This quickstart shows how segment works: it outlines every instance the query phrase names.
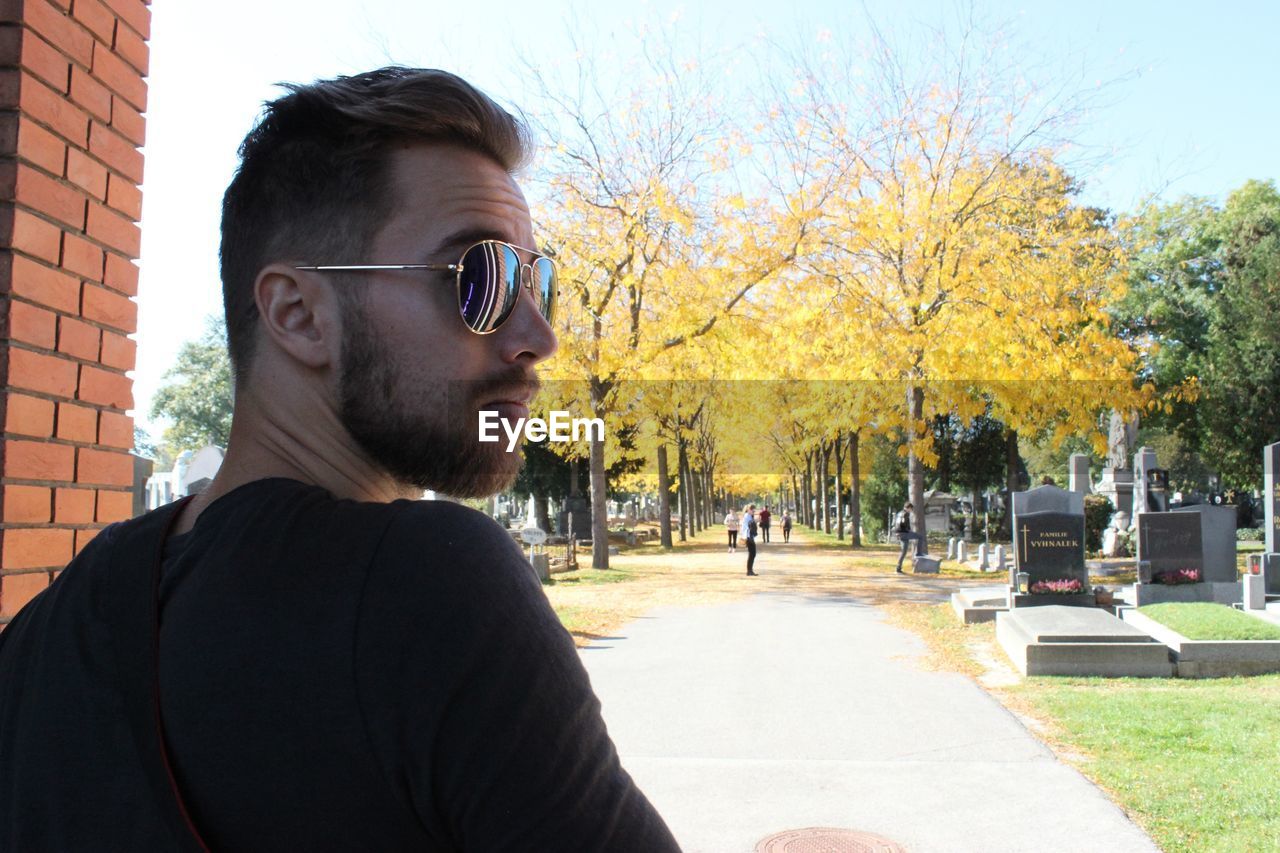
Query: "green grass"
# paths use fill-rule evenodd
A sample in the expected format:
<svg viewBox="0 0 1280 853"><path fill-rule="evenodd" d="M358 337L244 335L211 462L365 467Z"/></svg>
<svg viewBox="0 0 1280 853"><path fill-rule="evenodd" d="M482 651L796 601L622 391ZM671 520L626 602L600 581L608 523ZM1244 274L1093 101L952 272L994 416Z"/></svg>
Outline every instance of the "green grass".
<svg viewBox="0 0 1280 853"><path fill-rule="evenodd" d="M1112 797L1141 822L1164 851L1272 851L1280 848L1280 727L1280 676L1193 681L1121 679L1031 679L1009 690L1056 723L1056 739L1086 756L1081 769L1111 792Z"/></svg>
<svg viewBox="0 0 1280 853"><path fill-rule="evenodd" d="M1205 603L1164 603L1140 607L1138 612L1164 625L1191 640L1280 640L1280 626L1272 625L1222 604Z"/></svg>

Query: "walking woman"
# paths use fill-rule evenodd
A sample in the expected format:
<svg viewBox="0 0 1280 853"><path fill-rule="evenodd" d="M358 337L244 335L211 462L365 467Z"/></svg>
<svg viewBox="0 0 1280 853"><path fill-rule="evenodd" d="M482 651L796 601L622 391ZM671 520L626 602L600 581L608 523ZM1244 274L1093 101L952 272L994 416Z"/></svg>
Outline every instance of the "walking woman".
<svg viewBox="0 0 1280 853"><path fill-rule="evenodd" d="M743 514L739 533L739 537L745 544L748 550L747 575L752 576L756 575L753 569L756 553L756 545L755 540L758 531L758 527L754 512L754 504L747 506Z"/></svg>
<svg viewBox="0 0 1280 853"><path fill-rule="evenodd" d="M726 528L728 537L728 553L735 553L739 528L739 517L731 508L724 518L724 524Z"/></svg>

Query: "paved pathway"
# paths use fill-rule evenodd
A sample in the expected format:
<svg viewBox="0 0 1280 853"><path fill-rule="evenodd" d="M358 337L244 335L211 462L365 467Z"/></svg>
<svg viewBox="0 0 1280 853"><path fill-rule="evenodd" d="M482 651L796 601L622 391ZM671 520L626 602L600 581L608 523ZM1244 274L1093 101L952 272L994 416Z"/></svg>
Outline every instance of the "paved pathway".
<svg viewBox="0 0 1280 853"><path fill-rule="evenodd" d="M688 853L749 853L761 838L788 829L825 826L864 830L892 838L915 853L973 851L1154 851L1158 849L1100 790L1058 759L999 704L965 676L923 670L914 661L925 652L923 643L909 632L888 625L874 605L849 598L771 590L737 602L704 607L658 609L581 651L624 763L661 812Z"/></svg>

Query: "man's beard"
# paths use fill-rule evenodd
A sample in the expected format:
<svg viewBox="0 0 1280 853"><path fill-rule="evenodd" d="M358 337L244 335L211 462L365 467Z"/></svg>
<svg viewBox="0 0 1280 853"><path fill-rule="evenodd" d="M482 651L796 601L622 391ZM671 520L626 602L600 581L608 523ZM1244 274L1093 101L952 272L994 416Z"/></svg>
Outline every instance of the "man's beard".
<svg viewBox="0 0 1280 853"><path fill-rule="evenodd" d="M510 382L480 381L451 381L427 388L413 386L402 378L403 372L369 326L360 305L349 305L343 340L339 385L341 422L363 451L398 482L460 498L484 498L510 488L523 464L520 452L505 452L501 443L479 443L478 395L492 387L509 387Z"/></svg>

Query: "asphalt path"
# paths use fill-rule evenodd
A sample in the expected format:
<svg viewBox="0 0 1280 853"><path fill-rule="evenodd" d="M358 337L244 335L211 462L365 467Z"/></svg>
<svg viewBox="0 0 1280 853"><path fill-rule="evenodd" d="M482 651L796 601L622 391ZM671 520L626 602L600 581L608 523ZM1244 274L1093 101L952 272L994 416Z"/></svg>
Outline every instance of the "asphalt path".
<svg viewBox="0 0 1280 853"><path fill-rule="evenodd" d="M1154 851L1159 849L1104 793L1056 756L969 677L921 668L925 645L911 633L888 624L875 605L857 598L770 590L729 604L655 610L581 651L624 765L661 812L686 852L745 853L774 833L807 827L835 827L876 833L915 851L1090 851Z"/></svg>

